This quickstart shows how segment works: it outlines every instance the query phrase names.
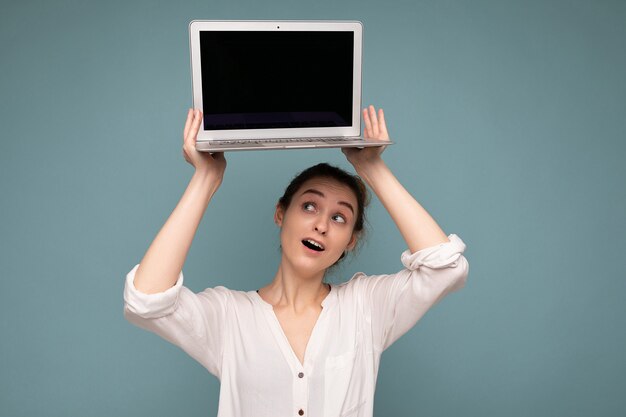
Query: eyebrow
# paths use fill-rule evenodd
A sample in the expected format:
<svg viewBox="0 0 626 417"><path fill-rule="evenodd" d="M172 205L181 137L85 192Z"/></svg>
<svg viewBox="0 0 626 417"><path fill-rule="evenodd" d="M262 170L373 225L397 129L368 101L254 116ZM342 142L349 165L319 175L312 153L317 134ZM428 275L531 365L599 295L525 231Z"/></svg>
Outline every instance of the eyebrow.
<svg viewBox="0 0 626 417"><path fill-rule="evenodd" d="M326 197L321 191L314 189L308 189L301 194L303 195L307 193L310 193L318 195L324 198ZM339 201L338 204L342 205L350 209L352 213L353 214L354 214L354 210L353 206L349 203L345 201Z"/></svg>

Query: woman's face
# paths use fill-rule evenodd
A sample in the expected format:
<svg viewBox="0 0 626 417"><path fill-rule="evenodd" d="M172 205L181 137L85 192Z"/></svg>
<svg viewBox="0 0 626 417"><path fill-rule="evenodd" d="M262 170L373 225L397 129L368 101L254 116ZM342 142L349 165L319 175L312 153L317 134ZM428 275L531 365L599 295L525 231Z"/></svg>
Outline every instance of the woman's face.
<svg viewBox="0 0 626 417"><path fill-rule="evenodd" d="M333 179L327 178L314 178L305 182L294 195L289 206L286 211L277 205L275 216L275 221L281 228L280 236L283 255L296 269L303 269L310 273L320 272L331 266L338 260L345 250L351 250L356 243L356 236L352 236L358 208L356 196L349 187Z"/></svg>

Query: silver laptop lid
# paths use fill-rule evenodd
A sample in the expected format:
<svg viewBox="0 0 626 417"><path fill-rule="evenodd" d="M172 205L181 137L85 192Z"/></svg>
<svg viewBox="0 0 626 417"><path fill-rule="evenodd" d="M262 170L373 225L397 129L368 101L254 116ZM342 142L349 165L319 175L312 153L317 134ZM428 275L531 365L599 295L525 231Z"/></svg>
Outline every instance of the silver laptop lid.
<svg viewBox="0 0 626 417"><path fill-rule="evenodd" d="M202 109L205 116L198 135L198 142L214 139L244 139L300 137L360 136L362 24L358 22L318 21L192 21L189 27L194 108Z"/></svg>

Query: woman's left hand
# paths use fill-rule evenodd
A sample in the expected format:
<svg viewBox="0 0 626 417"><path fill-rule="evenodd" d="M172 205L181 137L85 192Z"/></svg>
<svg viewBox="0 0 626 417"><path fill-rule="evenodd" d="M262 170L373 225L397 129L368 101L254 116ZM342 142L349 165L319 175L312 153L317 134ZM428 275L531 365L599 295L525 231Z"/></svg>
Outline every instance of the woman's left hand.
<svg viewBox="0 0 626 417"><path fill-rule="evenodd" d="M342 151L346 156L348 160L354 167L357 171L361 168L365 168L369 164L377 162L381 159L381 155L386 147L384 143L389 141L389 137L384 117L383 109L375 110L374 106L370 105L369 107L363 110L363 118L365 126L364 134L364 138L372 140L376 140L381 142L381 146L368 147L360 149L358 148L342 148Z"/></svg>

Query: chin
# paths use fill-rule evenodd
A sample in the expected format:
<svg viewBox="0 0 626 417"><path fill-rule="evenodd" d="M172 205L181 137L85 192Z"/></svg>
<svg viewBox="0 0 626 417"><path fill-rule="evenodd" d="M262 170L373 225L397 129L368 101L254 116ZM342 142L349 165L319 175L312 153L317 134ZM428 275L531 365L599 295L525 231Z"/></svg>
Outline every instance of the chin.
<svg viewBox="0 0 626 417"><path fill-rule="evenodd" d="M291 265L298 271L302 271L306 275L312 275L317 274L321 272L325 272L328 268L334 264L334 262L331 262L327 259L317 259L304 256L286 256L286 258Z"/></svg>

